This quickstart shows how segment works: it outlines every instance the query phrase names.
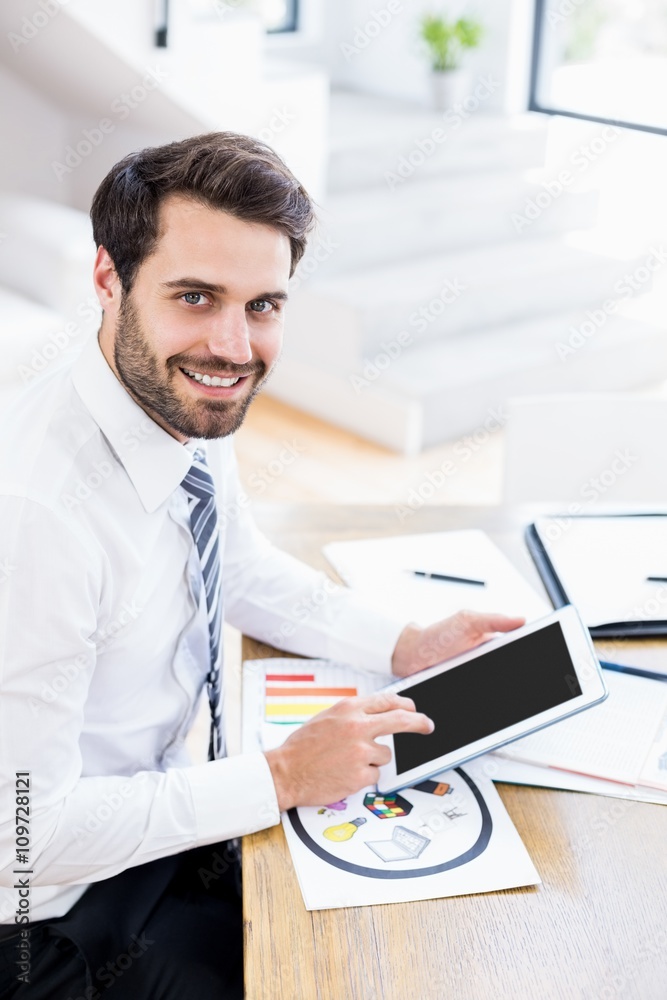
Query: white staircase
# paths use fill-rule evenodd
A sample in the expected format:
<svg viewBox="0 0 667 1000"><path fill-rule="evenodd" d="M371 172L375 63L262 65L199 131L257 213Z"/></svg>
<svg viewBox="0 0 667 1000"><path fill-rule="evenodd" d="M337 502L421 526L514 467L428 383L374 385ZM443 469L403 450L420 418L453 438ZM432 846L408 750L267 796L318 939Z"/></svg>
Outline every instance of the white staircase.
<svg viewBox="0 0 667 1000"><path fill-rule="evenodd" d="M544 188L525 175L544 165L546 126L537 116L513 121L477 112L454 126L441 115L373 98L334 94L328 196L321 212L322 234L298 270L289 307L285 351L268 389L269 393L390 448L410 453L473 431L511 395L547 391L626 389L647 383L667 360L667 338L662 326L614 313L578 350L559 352L559 348L586 319L586 311L618 296L613 289L642 259L614 259L598 249L582 249L568 233L593 227L596 211L595 194L562 194L528 225L517 226L516 219ZM440 127L445 140L425 142Z"/></svg>

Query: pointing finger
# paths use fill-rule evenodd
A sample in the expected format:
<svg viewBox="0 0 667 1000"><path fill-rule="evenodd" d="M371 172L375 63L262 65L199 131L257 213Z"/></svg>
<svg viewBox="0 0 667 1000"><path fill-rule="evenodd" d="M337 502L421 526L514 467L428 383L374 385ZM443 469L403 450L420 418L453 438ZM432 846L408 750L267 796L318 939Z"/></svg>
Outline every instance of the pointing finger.
<svg viewBox="0 0 667 1000"><path fill-rule="evenodd" d="M376 714L369 718L369 725L370 733L373 739L379 736L405 732L411 732L427 735L433 732L435 727L433 722L426 714L401 708Z"/></svg>
<svg viewBox="0 0 667 1000"><path fill-rule="evenodd" d="M388 691L379 691L360 700L360 706L366 714L386 713L398 709L414 713L415 709L414 701L410 698Z"/></svg>

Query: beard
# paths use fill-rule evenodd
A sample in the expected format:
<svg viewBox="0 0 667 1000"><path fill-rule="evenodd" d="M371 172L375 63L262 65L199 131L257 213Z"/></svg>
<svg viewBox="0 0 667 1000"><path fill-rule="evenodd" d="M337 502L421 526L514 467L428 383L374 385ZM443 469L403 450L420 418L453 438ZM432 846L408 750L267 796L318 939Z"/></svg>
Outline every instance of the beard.
<svg viewBox="0 0 667 1000"><path fill-rule="evenodd" d="M261 361L238 365L220 358L198 359L194 356L178 355L161 362L154 351L128 295L124 295L119 312L115 338L114 361L119 379L136 402L163 426L189 439L215 439L231 435L241 426L252 399L256 396L267 377L266 365ZM197 371L202 367L209 372L231 377L256 377L251 390L238 400L208 399L193 400L180 391L178 385L182 377L181 368Z"/></svg>

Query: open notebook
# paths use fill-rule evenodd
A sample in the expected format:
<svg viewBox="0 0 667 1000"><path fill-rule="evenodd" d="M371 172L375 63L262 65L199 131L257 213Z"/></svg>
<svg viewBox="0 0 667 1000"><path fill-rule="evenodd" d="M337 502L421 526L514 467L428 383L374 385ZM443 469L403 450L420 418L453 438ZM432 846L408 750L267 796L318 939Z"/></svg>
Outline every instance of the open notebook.
<svg viewBox="0 0 667 1000"><path fill-rule="evenodd" d="M667 635L667 513L626 515L545 517L537 519L527 530L526 542L555 608L570 603L575 605L594 638L657 636Z"/></svg>
<svg viewBox="0 0 667 1000"><path fill-rule="evenodd" d="M667 685L662 681L609 672L604 677L610 693L606 700L582 713L502 747L496 754L510 759L573 772L627 785L667 791Z"/></svg>

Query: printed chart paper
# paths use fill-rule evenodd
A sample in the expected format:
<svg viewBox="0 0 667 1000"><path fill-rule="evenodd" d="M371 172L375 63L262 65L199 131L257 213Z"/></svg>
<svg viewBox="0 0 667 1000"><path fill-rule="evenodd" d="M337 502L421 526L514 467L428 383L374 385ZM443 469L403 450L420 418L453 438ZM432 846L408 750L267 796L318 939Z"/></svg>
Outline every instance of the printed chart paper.
<svg viewBox="0 0 667 1000"><path fill-rule="evenodd" d="M242 740L243 752L272 749L282 744L288 735L319 712L329 707L343 696L368 695L392 682L392 676L365 673L333 661L284 658L272 658L260 660L245 661L243 665L243 727Z"/></svg>
<svg viewBox="0 0 667 1000"><path fill-rule="evenodd" d="M317 807L301 807L283 815L283 824L307 910L312 910L418 900L492 891L540 883L539 877L492 783L469 764L392 795L381 796L371 787L336 803Z"/></svg>
<svg viewBox="0 0 667 1000"><path fill-rule="evenodd" d="M539 877L491 782L472 763L393 794L380 795L375 788L367 788L338 802L295 809L281 817L306 907L320 909L405 901L490 891L539 883ZM276 658L243 663L243 752L277 747L302 723L343 696L368 694L386 685L392 678L364 673L331 661Z"/></svg>

